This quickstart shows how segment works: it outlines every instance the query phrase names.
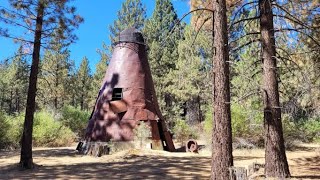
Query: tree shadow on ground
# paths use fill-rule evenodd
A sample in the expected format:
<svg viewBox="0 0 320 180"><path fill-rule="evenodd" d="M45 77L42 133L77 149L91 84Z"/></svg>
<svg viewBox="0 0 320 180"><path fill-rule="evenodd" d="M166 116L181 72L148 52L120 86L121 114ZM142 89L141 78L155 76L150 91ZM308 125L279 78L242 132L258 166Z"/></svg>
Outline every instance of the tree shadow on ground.
<svg viewBox="0 0 320 180"><path fill-rule="evenodd" d="M290 152L299 151L304 151L311 152L315 150L317 148L313 147L308 147L296 145L291 145L291 146L286 148L287 151L292 151Z"/></svg>
<svg viewBox="0 0 320 180"><path fill-rule="evenodd" d="M105 179L209 179L210 174L211 158L209 154L205 156L196 154L184 155L182 157L181 153L164 154L160 153L155 155L156 151L149 151L153 154L129 154L114 156L105 156L98 158L93 157L86 159L87 157L80 155L72 148L51 148L47 149L34 149L34 157L42 159L44 163L48 161L52 162L45 165L38 164L33 170L20 170L15 162L9 161L9 163L0 165L0 179L96 179L100 178ZM290 169L294 169L292 178L301 179L320 179L320 156L305 157L301 157L291 159ZM254 161L263 157L252 154L234 155L234 161L250 160ZM12 151L4 154L0 153L0 162L4 159L14 158L18 160L19 155L19 151ZM73 162L60 161L67 156Z"/></svg>
<svg viewBox="0 0 320 180"><path fill-rule="evenodd" d="M51 149L35 150L33 152L34 156L39 157L53 157L51 156L57 157L61 157L65 156L72 157L79 156L78 152L77 152L74 147L74 149L66 148L61 148L57 149Z"/></svg>
<svg viewBox="0 0 320 180"><path fill-rule="evenodd" d="M292 159L297 165L298 166L310 166L310 167L314 166L316 168L312 168L309 170L320 171L320 156L315 156L313 157L305 157Z"/></svg>
<svg viewBox="0 0 320 180"><path fill-rule="evenodd" d="M70 157L79 158L79 161L75 161L75 163L66 165L62 164L46 165L42 166L36 164L35 169L20 171L16 164L11 164L1 168L0 171L0 179L61 179L96 179L100 178L107 179L209 179L211 167L211 156L201 156L191 153L190 156L180 157L179 153L173 156L153 155L130 155L113 159L106 156L98 162L91 162L81 163L81 159L82 155L79 155L74 149L66 148L51 148L49 149L37 149L33 151L35 157L42 157L47 158L47 157L60 159L66 156ZM234 156L235 161L240 160L249 160L261 157L239 156ZM17 150L14 154L17 156L19 152Z"/></svg>
<svg viewBox="0 0 320 180"><path fill-rule="evenodd" d="M96 179L100 178L105 179L208 179L210 172L210 158L204 157L170 157L148 156L143 156L131 155L117 162L82 163L70 165L40 166L36 166L36 169L30 170L20 171L13 167L6 167L0 170L1 178L8 179L16 178L17 179L55 179L59 178L68 179Z"/></svg>
<svg viewBox="0 0 320 180"><path fill-rule="evenodd" d="M235 156L233 157L235 161L251 160L256 159L260 159L264 157L254 156Z"/></svg>
<svg viewBox="0 0 320 180"><path fill-rule="evenodd" d="M320 176L314 175L307 175L305 176L291 176L291 178L302 179L314 179L319 180L320 178Z"/></svg>
<svg viewBox="0 0 320 180"><path fill-rule="evenodd" d="M5 159L10 158L14 156L16 156L16 155L18 151L19 150L1 150L0 153L0 159Z"/></svg>
<svg viewBox="0 0 320 180"><path fill-rule="evenodd" d="M73 157L78 155L77 151L75 149L69 148L65 147L67 148L55 148L37 149L33 149L33 156L38 157L53 157L51 156L59 157L66 156ZM15 156L20 153L20 149L15 149L13 150L6 150L0 151L0 159L4 159L11 158Z"/></svg>

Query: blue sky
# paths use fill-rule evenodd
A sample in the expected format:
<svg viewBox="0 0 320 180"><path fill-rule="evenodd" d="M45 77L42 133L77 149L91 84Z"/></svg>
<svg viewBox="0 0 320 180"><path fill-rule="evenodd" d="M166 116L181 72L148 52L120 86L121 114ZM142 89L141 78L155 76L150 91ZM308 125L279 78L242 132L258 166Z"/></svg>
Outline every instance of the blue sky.
<svg viewBox="0 0 320 180"><path fill-rule="evenodd" d="M102 43L104 42L108 45L110 44L109 37L109 33L108 26L112 24L117 17L117 11L121 9L121 4L126 0L94 0L90 1L86 0L75 0L73 3L76 8L78 13L83 17L84 17L85 21L75 32L79 39L76 43L71 45L69 49L71 52L71 59L75 60L77 67L84 56L86 56L89 60L91 69L94 71L96 63L98 62L100 57L96 51L98 48L102 48ZM17 49L17 45L13 43L13 41L0 37L0 61L4 59L12 56ZM172 0L176 11L179 17L182 17L182 15L189 11L189 7L188 0ZM155 0L141 0L146 5L147 11L147 16L150 17L151 16L155 6ZM2 5L7 5L6 0L0 0ZM190 17L185 19L188 24Z"/></svg>

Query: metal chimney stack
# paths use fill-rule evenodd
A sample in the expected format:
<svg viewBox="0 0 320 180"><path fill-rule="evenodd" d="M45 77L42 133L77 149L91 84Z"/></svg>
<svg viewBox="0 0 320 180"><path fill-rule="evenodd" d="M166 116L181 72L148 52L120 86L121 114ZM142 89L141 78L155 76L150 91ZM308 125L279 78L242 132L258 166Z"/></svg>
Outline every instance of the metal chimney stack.
<svg viewBox="0 0 320 180"><path fill-rule="evenodd" d="M121 32L115 45L112 57L104 78L96 103L95 107L88 124L86 131L85 140L91 142L126 141L132 141L134 137L134 129L142 122L146 123L150 129L152 149L161 149L169 151L176 151L171 137L159 108L149 65L146 53L146 46L142 33L132 27Z"/></svg>

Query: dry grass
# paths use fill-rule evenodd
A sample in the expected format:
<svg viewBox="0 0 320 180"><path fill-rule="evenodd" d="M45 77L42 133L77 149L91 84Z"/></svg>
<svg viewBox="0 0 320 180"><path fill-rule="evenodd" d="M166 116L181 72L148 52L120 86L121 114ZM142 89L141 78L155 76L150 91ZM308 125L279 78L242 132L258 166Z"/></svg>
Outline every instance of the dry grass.
<svg viewBox="0 0 320 180"><path fill-rule="evenodd" d="M211 153L208 151L202 151L198 154L186 153L172 153L161 151L143 150L145 151L135 150L129 150L116 153L112 155L106 155L100 158L78 155L74 147L67 147L63 148L34 148L34 161L37 165L35 169L22 171L17 168L16 164L19 160L19 151L0 152L0 179L99 179L192 179L208 179L210 175L210 157ZM294 151L288 151L287 155L293 179L320 179L320 145L311 144L302 146ZM259 149L252 150L237 150L233 152L235 165L245 167L250 166L253 162L264 163L264 151ZM259 173L263 173L263 169L260 169Z"/></svg>

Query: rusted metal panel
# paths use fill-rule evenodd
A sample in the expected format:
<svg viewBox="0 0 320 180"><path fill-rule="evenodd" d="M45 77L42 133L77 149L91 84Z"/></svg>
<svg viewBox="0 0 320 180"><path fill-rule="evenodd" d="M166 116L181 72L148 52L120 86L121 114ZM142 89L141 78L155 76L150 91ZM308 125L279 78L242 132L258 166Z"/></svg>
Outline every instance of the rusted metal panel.
<svg viewBox="0 0 320 180"><path fill-rule="evenodd" d="M197 142L193 139L191 139L187 141L186 146L186 152L192 152L197 153L198 151L198 147L199 149Z"/></svg>
<svg viewBox="0 0 320 180"><path fill-rule="evenodd" d="M126 105L125 101L121 100L116 100L118 101L113 101L109 102L110 106L110 107L114 113L119 113L128 111L127 110L127 103Z"/></svg>
<svg viewBox="0 0 320 180"><path fill-rule="evenodd" d="M134 29L128 29L120 33L119 40L114 48L111 60L105 75L96 103L95 108L89 121L86 131L86 140L91 141L132 141L134 135L133 130L139 123L139 121L154 121L154 123L149 123L153 140L158 142L162 142L158 140L166 141L169 151L174 151L174 146L161 114L157 100L150 69L146 53L146 47L141 33ZM162 127L155 127L159 125Z"/></svg>

